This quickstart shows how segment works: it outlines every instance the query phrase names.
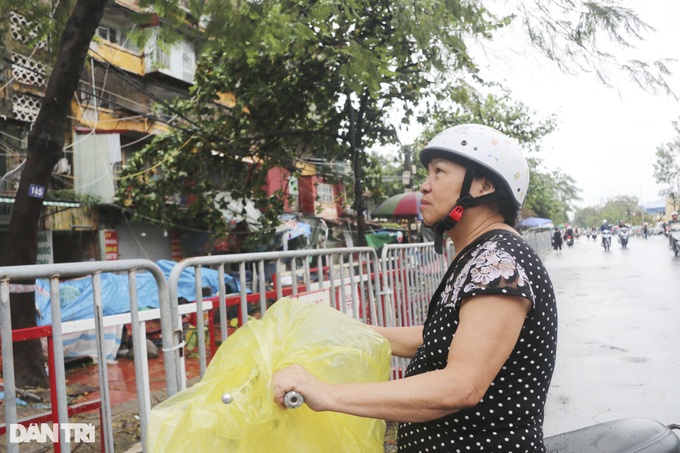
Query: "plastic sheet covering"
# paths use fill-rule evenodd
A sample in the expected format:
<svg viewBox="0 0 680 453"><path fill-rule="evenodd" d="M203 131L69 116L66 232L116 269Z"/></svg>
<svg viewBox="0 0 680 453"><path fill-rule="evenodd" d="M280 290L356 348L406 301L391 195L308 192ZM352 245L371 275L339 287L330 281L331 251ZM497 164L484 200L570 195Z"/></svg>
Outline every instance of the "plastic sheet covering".
<svg viewBox="0 0 680 453"><path fill-rule="evenodd" d="M316 413L304 405L295 409L281 409L274 402L271 378L274 371L295 363L301 364L322 380L333 383L386 381L389 377L391 352L387 341L364 324L334 309L320 305L308 305L285 297L272 305L261 320L252 320L233 334L219 349L200 382L162 402L151 411L148 431L147 452L230 452L248 453L271 452L283 453L384 452L385 421L329 412ZM222 395L228 392L234 400L229 404L222 403Z"/></svg>

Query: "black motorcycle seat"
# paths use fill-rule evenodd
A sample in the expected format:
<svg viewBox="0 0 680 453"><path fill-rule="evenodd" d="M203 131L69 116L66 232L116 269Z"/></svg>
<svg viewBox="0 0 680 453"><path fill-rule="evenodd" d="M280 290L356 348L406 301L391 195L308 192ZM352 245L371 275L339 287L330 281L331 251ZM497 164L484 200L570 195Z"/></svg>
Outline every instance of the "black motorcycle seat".
<svg viewBox="0 0 680 453"><path fill-rule="evenodd" d="M642 418L623 418L548 437L544 439L546 447L548 453L662 453L680 452L680 440L671 429L658 421Z"/></svg>

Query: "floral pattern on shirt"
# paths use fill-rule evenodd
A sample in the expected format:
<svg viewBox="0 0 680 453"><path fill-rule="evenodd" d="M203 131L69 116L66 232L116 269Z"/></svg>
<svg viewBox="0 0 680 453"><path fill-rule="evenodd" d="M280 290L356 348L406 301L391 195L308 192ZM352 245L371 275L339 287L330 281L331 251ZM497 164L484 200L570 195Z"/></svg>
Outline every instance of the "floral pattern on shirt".
<svg viewBox="0 0 680 453"><path fill-rule="evenodd" d="M497 247L497 242L491 239L471 252L471 257L465 264L463 269L453 283L450 279L443 290L441 301L448 307L455 307L461 290L465 293L469 293L475 290L483 290L490 287L526 288L531 295L530 299L532 303L535 297L525 271L508 252ZM464 285L466 279L470 280Z"/></svg>

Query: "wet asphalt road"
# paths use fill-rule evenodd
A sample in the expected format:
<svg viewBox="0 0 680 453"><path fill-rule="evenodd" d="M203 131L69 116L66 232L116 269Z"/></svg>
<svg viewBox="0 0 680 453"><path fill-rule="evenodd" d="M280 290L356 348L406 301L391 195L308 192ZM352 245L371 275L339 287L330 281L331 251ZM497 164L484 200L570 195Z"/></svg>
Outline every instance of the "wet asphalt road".
<svg viewBox="0 0 680 453"><path fill-rule="evenodd" d="M544 259L555 289L558 305L559 327L557 364L547 403L544 429L547 436L610 420L628 417L643 417L655 419L665 424L680 423L680 257L675 257L667 246L667 239L662 235L648 238L631 238L627 249L622 249L614 235L611 250L605 253L598 241L581 237L572 248L564 247L561 253L551 252Z"/></svg>

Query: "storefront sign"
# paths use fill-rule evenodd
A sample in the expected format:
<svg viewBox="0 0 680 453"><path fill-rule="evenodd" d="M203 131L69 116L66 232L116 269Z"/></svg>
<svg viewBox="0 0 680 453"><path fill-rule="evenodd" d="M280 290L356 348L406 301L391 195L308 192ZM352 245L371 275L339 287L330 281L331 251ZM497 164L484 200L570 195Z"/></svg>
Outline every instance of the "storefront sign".
<svg viewBox="0 0 680 453"><path fill-rule="evenodd" d="M36 264L50 264L54 262L53 255L53 249L52 230L43 230L38 232L38 240L37 257Z"/></svg>
<svg viewBox="0 0 680 453"><path fill-rule="evenodd" d="M118 235L117 231L113 230L104 230L103 234L104 238L104 252L106 261L118 260Z"/></svg>

